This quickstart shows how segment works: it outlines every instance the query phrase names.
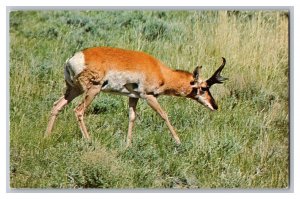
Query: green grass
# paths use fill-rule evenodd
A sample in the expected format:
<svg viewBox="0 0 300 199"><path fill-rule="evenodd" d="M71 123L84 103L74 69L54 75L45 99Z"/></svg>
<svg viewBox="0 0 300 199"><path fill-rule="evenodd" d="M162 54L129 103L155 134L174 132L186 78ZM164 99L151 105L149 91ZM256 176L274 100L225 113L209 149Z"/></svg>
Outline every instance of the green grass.
<svg viewBox="0 0 300 199"><path fill-rule="evenodd" d="M286 11L15 11L10 13L10 82L9 86L10 98L10 188L17 188L259 188L287 188L289 184L289 146L288 77L289 73L288 58L288 20ZM220 107L218 112L211 112L201 105L187 99L172 97L160 97L159 101L167 112L182 141L182 146L176 147L164 122L141 100L138 105L138 117L133 133L133 144L131 148L125 149L128 120L128 98L101 93L94 101L86 114L85 120L93 140L90 144L82 138L73 110L82 98L76 99L60 113L51 138L43 139L52 104L62 95L64 87L63 63L76 51L93 46L110 46L143 51L149 53L174 69L193 70L196 65L203 65L203 77L209 77L220 64L222 55L228 60L222 74L230 79L224 84L212 86L211 92Z"/></svg>

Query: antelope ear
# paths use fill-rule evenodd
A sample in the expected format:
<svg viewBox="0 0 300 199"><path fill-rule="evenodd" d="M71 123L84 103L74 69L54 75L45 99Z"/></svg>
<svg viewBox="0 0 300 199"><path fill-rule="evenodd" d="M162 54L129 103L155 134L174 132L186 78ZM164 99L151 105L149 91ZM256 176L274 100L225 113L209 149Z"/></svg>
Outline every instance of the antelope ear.
<svg viewBox="0 0 300 199"><path fill-rule="evenodd" d="M194 69L193 76L194 80L197 82L198 82L200 77L202 66L198 66Z"/></svg>

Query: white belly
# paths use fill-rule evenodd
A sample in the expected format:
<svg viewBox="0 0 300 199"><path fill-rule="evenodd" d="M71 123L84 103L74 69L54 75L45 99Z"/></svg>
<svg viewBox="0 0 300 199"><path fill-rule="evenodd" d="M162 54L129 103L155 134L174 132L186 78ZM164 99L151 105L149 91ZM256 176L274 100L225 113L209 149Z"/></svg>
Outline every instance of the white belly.
<svg viewBox="0 0 300 199"><path fill-rule="evenodd" d="M144 88L143 84L144 80L144 76L139 73L127 72L112 71L108 73L104 79L104 81L103 86L101 90L105 92L109 92L117 94L124 95L130 97L139 98L140 94L144 92Z"/></svg>

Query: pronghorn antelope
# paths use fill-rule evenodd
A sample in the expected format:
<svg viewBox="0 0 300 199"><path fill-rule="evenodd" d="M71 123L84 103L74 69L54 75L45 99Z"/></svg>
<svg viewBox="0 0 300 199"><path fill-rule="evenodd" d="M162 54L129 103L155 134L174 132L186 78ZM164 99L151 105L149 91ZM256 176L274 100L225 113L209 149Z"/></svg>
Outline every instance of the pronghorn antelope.
<svg viewBox="0 0 300 199"><path fill-rule="evenodd" d="M56 118L60 110L78 96L85 93L84 99L75 109L75 114L84 138L91 139L83 119L85 110L100 91L114 93L124 95L129 97L129 122L127 138L127 146L131 145L132 135L132 131L136 117L136 108L139 98L144 99L152 109L158 113L166 123L176 143L180 145L180 140L169 120L167 114L161 107L157 100L158 95L180 96L193 99L212 110L219 109L209 90L212 85L218 83L223 83L227 78L222 77L220 74L225 65L225 58L223 58L223 63L209 79L205 80L201 78L201 67L197 66L193 73L169 68L161 62L148 54L142 52L106 47L95 47L86 49L78 52L66 62L64 70L65 81L67 87L65 93L59 100L54 103L45 136L50 135Z"/></svg>

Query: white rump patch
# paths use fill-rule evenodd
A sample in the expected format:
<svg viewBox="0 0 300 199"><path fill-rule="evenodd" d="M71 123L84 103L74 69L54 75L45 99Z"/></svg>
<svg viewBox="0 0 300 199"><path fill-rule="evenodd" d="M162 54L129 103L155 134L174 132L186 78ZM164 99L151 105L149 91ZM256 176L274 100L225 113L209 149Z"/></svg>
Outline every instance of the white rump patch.
<svg viewBox="0 0 300 199"><path fill-rule="evenodd" d="M75 76L82 72L85 67L85 63L84 54L81 52L77 52L73 57L68 60L69 64L71 67L72 71L73 71Z"/></svg>
<svg viewBox="0 0 300 199"><path fill-rule="evenodd" d="M65 72L65 77L66 81L72 85L73 85L73 81L75 76L76 76L83 71L85 67L85 62L84 55L81 51L79 52L78 52L72 57L66 61L65 69L64 74Z"/></svg>

